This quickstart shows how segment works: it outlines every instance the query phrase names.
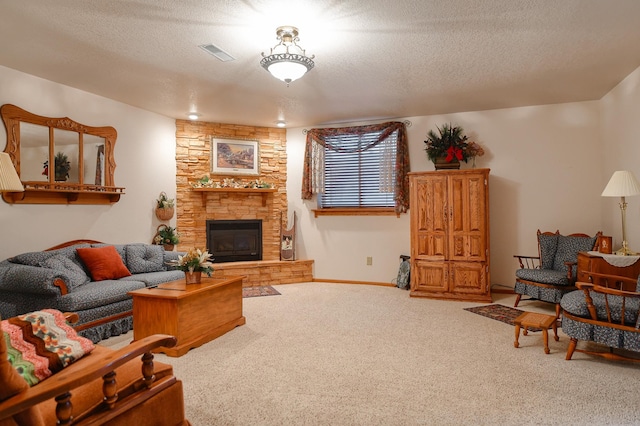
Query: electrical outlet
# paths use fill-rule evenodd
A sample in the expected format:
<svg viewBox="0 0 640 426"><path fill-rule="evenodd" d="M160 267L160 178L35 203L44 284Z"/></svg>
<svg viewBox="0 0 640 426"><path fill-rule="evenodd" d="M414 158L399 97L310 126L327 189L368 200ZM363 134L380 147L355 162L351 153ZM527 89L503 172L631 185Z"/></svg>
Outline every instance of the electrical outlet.
<svg viewBox="0 0 640 426"><path fill-rule="evenodd" d="M369 266L373 265L372 264L372 260L373 261L372 257L367 257L366 260L367 263L365 263Z"/></svg>

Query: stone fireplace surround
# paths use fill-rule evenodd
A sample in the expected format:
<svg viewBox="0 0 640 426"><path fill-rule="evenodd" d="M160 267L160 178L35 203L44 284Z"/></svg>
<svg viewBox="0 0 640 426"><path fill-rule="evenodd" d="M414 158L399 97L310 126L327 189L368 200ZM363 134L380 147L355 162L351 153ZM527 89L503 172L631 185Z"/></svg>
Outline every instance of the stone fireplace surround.
<svg viewBox="0 0 640 426"><path fill-rule="evenodd" d="M214 276L223 277L235 275L246 275L243 286L269 285L296 282L312 281L312 260L280 261L280 225L281 217L287 218L286 169L286 133L285 129L176 120L176 197L177 229L181 236L177 250L184 251L193 247L206 249L206 220L218 220L255 219L262 220L262 261L216 263ZM253 140L259 140L260 176L245 176L215 175L210 172L211 137ZM270 183L277 191L266 194L252 193L250 189L240 192L203 192L193 191L192 183L206 175L215 181L231 178L245 182L257 179Z"/></svg>

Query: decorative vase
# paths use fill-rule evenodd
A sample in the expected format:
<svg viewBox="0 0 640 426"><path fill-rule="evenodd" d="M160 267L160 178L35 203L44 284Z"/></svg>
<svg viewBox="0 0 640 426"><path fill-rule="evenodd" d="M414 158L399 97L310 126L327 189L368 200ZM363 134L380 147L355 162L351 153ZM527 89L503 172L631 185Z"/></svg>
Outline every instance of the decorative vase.
<svg viewBox="0 0 640 426"><path fill-rule="evenodd" d="M448 162L446 161L446 157L442 156L444 157L439 157L434 161L433 162L436 170L449 169L460 169L460 163L455 157L452 161Z"/></svg>
<svg viewBox="0 0 640 426"><path fill-rule="evenodd" d="M186 284L197 284L201 283L201 277L202 271L192 271L194 272L185 271L185 276Z"/></svg>
<svg viewBox="0 0 640 426"><path fill-rule="evenodd" d="M174 244L163 244L164 250L167 251L173 251L174 249Z"/></svg>

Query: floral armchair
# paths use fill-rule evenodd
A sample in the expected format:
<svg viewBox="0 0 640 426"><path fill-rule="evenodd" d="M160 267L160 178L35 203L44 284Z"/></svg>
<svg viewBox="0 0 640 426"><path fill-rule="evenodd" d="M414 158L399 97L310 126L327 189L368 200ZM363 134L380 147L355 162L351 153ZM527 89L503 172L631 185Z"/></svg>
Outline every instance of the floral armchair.
<svg viewBox="0 0 640 426"><path fill-rule="evenodd" d="M640 353L640 277L636 280L632 278L595 273L590 273L589 279L599 278L598 282L604 285L595 285L591 283L576 282L578 290L565 294L561 301L563 311L562 330L571 338L567 352L566 359L570 361L575 351L603 357L608 359L640 362L640 356L634 356L633 352ZM593 345L580 349L576 348L578 341L593 342L608 347L607 351L599 349ZM637 291L623 291L621 283L635 283Z"/></svg>
<svg viewBox="0 0 640 426"><path fill-rule="evenodd" d="M592 237L586 234L571 234L566 236L561 235L558 230L554 233L537 230L538 252L538 257L531 256L515 255L518 260L520 268L516 272L516 281L514 290L517 295L514 306L517 307L523 295L529 296L529 298L556 304L556 319L560 316L561 309L560 302L564 294L576 289L575 284L577 273L577 252L594 250L597 246L601 232Z"/></svg>

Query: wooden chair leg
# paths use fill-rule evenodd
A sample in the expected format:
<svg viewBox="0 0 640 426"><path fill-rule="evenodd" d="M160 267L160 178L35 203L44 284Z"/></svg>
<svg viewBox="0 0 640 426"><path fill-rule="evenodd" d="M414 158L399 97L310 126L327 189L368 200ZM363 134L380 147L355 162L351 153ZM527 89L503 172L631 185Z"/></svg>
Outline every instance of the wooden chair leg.
<svg viewBox="0 0 640 426"><path fill-rule="evenodd" d="M576 348L577 342L578 340L574 338L571 338L567 351L566 360L571 360L573 354Z"/></svg>
<svg viewBox="0 0 640 426"><path fill-rule="evenodd" d="M521 299L521 294L517 294L516 299L514 305L514 307L517 307Z"/></svg>

